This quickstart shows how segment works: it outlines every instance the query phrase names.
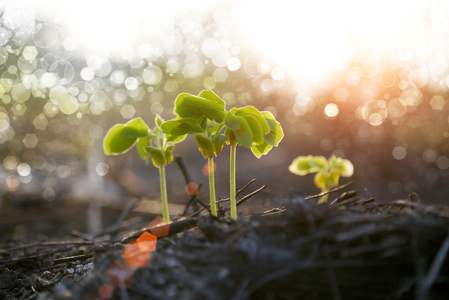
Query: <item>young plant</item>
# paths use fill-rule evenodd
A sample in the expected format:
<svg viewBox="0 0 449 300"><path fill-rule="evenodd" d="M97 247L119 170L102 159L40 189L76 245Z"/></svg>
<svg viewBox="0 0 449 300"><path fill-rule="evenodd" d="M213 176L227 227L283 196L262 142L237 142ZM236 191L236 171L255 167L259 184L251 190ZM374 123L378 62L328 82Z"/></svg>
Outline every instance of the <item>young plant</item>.
<svg viewBox="0 0 449 300"><path fill-rule="evenodd" d="M212 92L207 90L202 92L197 96L186 93L182 93L176 98L175 102L174 113L178 116L175 119L162 123L161 127L164 133L174 135L195 134L195 139L198 145L198 147L204 158L208 159L209 184L210 196L211 214L217 216L215 189L214 166L214 156L218 156L221 152L227 137L219 132L224 128L224 119L226 115L225 102Z"/></svg>
<svg viewBox="0 0 449 300"><path fill-rule="evenodd" d="M261 112L254 107L248 106L241 108L234 108L229 111L224 119L227 126L225 133L227 137L227 143L231 145L230 156L230 198L231 218L237 220L235 181L236 183L236 146L240 145L251 149L254 155L258 158L266 154L271 150L273 146L278 146L283 137L283 130L279 123L270 112L264 111Z"/></svg>
<svg viewBox="0 0 449 300"><path fill-rule="evenodd" d="M160 127L163 121L159 116L155 116L155 128L151 131L147 124L140 118L136 118L131 120L125 124L117 124L110 128L105 137L103 143L103 147L105 155L118 155L128 152L135 144L139 155L147 165L151 159L153 165L159 169L160 181L160 187L162 207L163 217L164 222L170 222L167 195L165 168L173 159L174 144L182 141L186 136L182 134L164 134Z"/></svg>
<svg viewBox="0 0 449 300"><path fill-rule="evenodd" d="M322 190L320 192L327 192L332 188L338 186L340 176L349 177L353 175L354 171L354 167L350 160L339 158L333 155L327 160L324 156L314 156L311 155L307 156L300 156L293 160L293 161L289 167L289 171L297 175L305 175L311 173L316 173L314 180L315 185ZM319 203L326 203L328 198L328 193L319 199Z"/></svg>
<svg viewBox="0 0 449 300"><path fill-rule="evenodd" d="M214 167L213 157L220 154L225 142L231 145L230 168L230 185L231 217L237 219L235 192L236 154L236 146L241 145L248 148L259 158L270 151L273 146L277 146L284 136L281 126L270 112L261 112L254 107L248 106L241 108L234 108L227 112L224 101L211 91L201 91L198 96L185 93L179 95L175 102L174 112L178 117L161 125L164 132L171 134L195 134L195 139L203 156L208 159L211 211L212 215L217 215L215 200ZM225 134L220 133L226 127Z"/></svg>

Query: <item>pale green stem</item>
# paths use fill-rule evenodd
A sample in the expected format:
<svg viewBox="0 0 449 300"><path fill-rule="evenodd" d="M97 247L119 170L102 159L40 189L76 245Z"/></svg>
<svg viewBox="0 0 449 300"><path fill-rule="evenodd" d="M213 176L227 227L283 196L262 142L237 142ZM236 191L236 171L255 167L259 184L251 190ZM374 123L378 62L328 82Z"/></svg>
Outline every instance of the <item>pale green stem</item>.
<svg viewBox="0 0 449 300"><path fill-rule="evenodd" d="M166 222L170 222L170 218L169 213L167 195L166 181L165 170L165 165L163 165L159 168L160 180L160 187L161 197L162 207L163 221Z"/></svg>
<svg viewBox="0 0 449 300"><path fill-rule="evenodd" d="M329 194L325 194L327 195L322 196L318 202L318 204L322 204L327 203L328 198ZM326 191L321 191L324 192L328 192Z"/></svg>
<svg viewBox="0 0 449 300"><path fill-rule="evenodd" d="M210 199L211 207L211 213L213 216L217 216L217 212L215 200L215 189L214 170L214 158L212 157L210 158L208 158L209 178Z"/></svg>
<svg viewBox="0 0 449 300"><path fill-rule="evenodd" d="M231 218L237 220L236 196L236 189L235 185L236 181L236 165L235 167L236 161L236 146L231 146L230 155L230 198Z"/></svg>

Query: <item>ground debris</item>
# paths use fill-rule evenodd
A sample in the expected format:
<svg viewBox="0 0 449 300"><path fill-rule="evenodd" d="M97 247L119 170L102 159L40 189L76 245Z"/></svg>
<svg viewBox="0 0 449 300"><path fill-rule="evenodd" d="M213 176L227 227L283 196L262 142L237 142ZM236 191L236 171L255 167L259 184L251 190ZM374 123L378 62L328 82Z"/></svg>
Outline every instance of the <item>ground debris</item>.
<svg viewBox="0 0 449 300"><path fill-rule="evenodd" d="M140 257L134 241L145 231L151 231L150 227L130 230L129 225L121 230L116 226L112 235L97 234L88 241L74 238L70 241L0 247L0 298L9 299L31 298L51 299L302 299L444 299L449 293L449 261L447 254L449 247L449 219L448 208L444 206L426 206L411 198L380 205L373 199L362 199L354 190L343 194L325 206L309 200L295 200L283 207L241 218L237 221L207 215L194 219L185 219L174 222L165 236L158 238L156 250ZM126 260L127 254L132 253L133 260Z"/></svg>

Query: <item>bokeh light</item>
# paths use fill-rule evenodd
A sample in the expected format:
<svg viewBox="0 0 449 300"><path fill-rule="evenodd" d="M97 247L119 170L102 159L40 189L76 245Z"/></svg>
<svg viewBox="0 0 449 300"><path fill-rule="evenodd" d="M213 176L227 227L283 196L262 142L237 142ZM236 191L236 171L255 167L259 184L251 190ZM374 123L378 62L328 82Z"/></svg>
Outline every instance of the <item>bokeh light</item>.
<svg viewBox="0 0 449 300"><path fill-rule="evenodd" d="M334 118L338 115L339 111L339 110L338 106L334 103L330 103L328 104L327 104L324 110L324 113L327 118Z"/></svg>
<svg viewBox="0 0 449 300"><path fill-rule="evenodd" d="M396 170L389 173L391 181L385 184L390 193L398 195L421 183L427 191L437 190L448 176L449 73L449 4L444 0L426 1L331 1L212 1L129 1L125 4L102 1L57 1L5 1L0 4L0 157L4 176L0 176L0 186L9 192L39 186L39 193L48 201L54 201L59 190L86 175L91 179L91 190L102 190L123 166L108 160L101 153L101 141L109 125L139 116L150 122L159 114L166 119L173 118L173 100L179 92L197 93L203 89L212 89L224 99L228 107L250 105L273 112L284 126L286 145L279 148L284 160L294 156L320 153L344 155L356 163L356 174L370 184L387 173L383 170L397 162ZM153 178L131 157L128 165L145 178ZM412 180L407 173L398 170L415 169L418 178ZM177 195L185 195L182 182ZM279 168L289 162L279 159ZM257 162L262 165L274 155Z"/></svg>

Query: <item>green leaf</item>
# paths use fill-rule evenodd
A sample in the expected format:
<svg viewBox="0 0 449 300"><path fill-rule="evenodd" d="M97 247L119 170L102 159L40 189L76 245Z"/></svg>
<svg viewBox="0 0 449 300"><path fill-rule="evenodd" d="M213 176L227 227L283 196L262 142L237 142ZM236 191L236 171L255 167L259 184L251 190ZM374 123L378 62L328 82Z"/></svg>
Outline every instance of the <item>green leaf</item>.
<svg viewBox="0 0 449 300"><path fill-rule="evenodd" d="M166 165L170 164L173 160L173 154L174 146L172 145L168 146L167 148L164 152L165 161L165 165Z"/></svg>
<svg viewBox="0 0 449 300"><path fill-rule="evenodd" d="M165 135L168 142L176 144L177 143L184 141L186 139L187 135L173 135L167 134Z"/></svg>
<svg viewBox="0 0 449 300"><path fill-rule="evenodd" d="M220 123L224 120L225 115L225 111L221 104L217 103L216 101L210 100L204 98L183 93L179 95L175 101L175 108L174 110L175 114L182 118L193 118L198 119L205 115L209 120L214 120Z"/></svg>
<svg viewBox="0 0 449 300"><path fill-rule="evenodd" d="M335 157L335 155L332 155L329 159L329 163L331 170L333 170L337 171L344 177L349 177L353 175L354 171L354 167L352 163L349 160Z"/></svg>
<svg viewBox="0 0 449 300"><path fill-rule="evenodd" d="M195 139L198 145L200 151L205 158L212 158L215 154L215 148L212 142L208 137L201 134L196 134L195 137Z"/></svg>
<svg viewBox="0 0 449 300"><path fill-rule="evenodd" d="M206 99L209 100L217 102L224 111L226 107L226 104L224 100L223 100L219 97L213 92L209 90L203 90L198 96Z"/></svg>
<svg viewBox="0 0 449 300"><path fill-rule="evenodd" d="M233 112L228 112L226 115L225 119L225 123L227 127L231 128L233 130L237 130L241 128L240 124Z"/></svg>
<svg viewBox="0 0 449 300"><path fill-rule="evenodd" d="M251 115L252 116L256 118L262 127L263 131L263 134L266 134L270 132L270 128L265 117L264 116L258 109L252 106L244 106L246 107L239 108L235 114L237 116Z"/></svg>
<svg viewBox="0 0 449 300"><path fill-rule="evenodd" d="M199 133L204 131L198 123L196 119L192 118L178 118L180 119L175 119L167 121L161 124L161 128L164 133L172 135L182 135L194 133Z"/></svg>
<svg viewBox="0 0 449 300"><path fill-rule="evenodd" d="M224 144L227 139L227 136L223 134L216 134L213 141L215 152L215 154L218 156L221 152L223 148Z"/></svg>
<svg viewBox="0 0 449 300"><path fill-rule="evenodd" d="M266 120L270 128L270 132L264 136L264 138L269 144L274 146L278 146L284 136L283 130L280 124L274 117L271 112L265 111L262 112L262 113Z"/></svg>
<svg viewBox="0 0 449 300"><path fill-rule="evenodd" d="M253 134L253 140L252 144L260 144L264 143L264 138L262 125L259 122L257 118L256 119L253 115L247 114L249 115L244 115L242 116L247 122L250 127Z"/></svg>
<svg viewBox="0 0 449 300"><path fill-rule="evenodd" d="M241 128L237 130L234 131L235 136L239 144L245 147L249 148L252 146L253 140L253 134L251 128L245 118L239 116L235 116L240 124Z"/></svg>
<svg viewBox="0 0 449 300"><path fill-rule="evenodd" d="M226 143L232 146L236 146L238 143L237 139L235 135L235 132L229 128L226 128L225 133L225 135L229 138L226 141Z"/></svg>
<svg viewBox="0 0 449 300"><path fill-rule="evenodd" d="M136 145L139 156L144 160L146 164L148 164L150 157L150 156L149 152L144 149L150 145L150 139L146 138L140 138L137 142L137 144Z"/></svg>
<svg viewBox="0 0 449 300"><path fill-rule="evenodd" d="M214 121L209 121L211 122L207 123L206 129L213 134L217 133L217 132L223 128L223 127L222 123L218 123Z"/></svg>
<svg viewBox="0 0 449 300"><path fill-rule="evenodd" d="M117 124L110 128L105 137L103 141L103 147L105 155L116 155L124 153L128 151L136 142L137 138L128 138L120 134L126 126L123 124Z"/></svg>
<svg viewBox="0 0 449 300"><path fill-rule="evenodd" d="M307 175L305 174L321 171L321 170L326 171L328 170L328 163L326 158L322 156L315 156L310 155L306 156L300 156L294 159L289 167L289 171L297 175Z"/></svg>
<svg viewBox="0 0 449 300"><path fill-rule="evenodd" d="M164 152L160 149L153 147L149 146L144 148L146 149L144 150L148 151L151 157L152 162L155 167L159 168L165 164L165 159Z"/></svg>
<svg viewBox="0 0 449 300"><path fill-rule="evenodd" d="M319 188L320 188L322 192L328 191L329 190L329 186L328 182L329 178L329 174L326 173L328 172L323 171L319 171L314 177L314 184Z"/></svg>
<svg viewBox="0 0 449 300"><path fill-rule="evenodd" d="M259 158L263 155L265 155L274 147L266 142L263 143L258 145L253 145L252 144L251 149L254 155L258 158Z"/></svg>
<svg viewBox="0 0 449 300"><path fill-rule="evenodd" d="M144 137L148 135L149 129L146 123L140 118L136 118L131 120L125 124L123 129L120 133L123 137L128 138L137 138Z"/></svg>
<svg viewBox="0 0 449 300"><path fill-rule="evenodd" d="M329 165L327 159L323 156L312 156L311 155L307 156L307 158L309 160L309 164L314 171L311 172L315 172L319 170L327 171L329 169Z"/></svg>
<svg viewBox="0 0 449 300"><path fill-rule="evenodd" d="M207 119L207 117L203 116L198 120L198 124L202 127L200 128L203 128L203 130L206 130L207 124L208 124Z"/></svg>
<svg viewBox="0 0 449 300"><path fill-rule="evenodd" d="M161 125L164 121L165 120L161 118L160 115L156 115L155 120L155 122L156 126L160 127Z"/></svg>
<svg viewBox="0 0 449 300"><path fill-rule="evenodd" d="M265 118L270 128L270 131L274 132L276 129L276 123L278 123L273 115L270 111L262 111L261 113Z"/></svg>
<svg viewBox="0 0 449 300"><path fill-rule="evenodd" d="M329 186L331 187L335 187L339 185L340 172L338 171L331 171L329 177Z"/></svg>

